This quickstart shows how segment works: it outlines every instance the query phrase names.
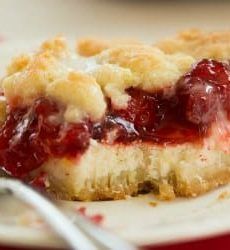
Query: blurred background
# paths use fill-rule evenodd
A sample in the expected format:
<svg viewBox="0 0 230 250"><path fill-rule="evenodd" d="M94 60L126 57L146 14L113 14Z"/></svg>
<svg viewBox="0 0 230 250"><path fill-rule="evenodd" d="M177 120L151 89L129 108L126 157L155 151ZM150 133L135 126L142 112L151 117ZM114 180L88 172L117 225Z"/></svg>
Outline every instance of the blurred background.
<svg viewBox="0 0 230 250"><path fill-rule="evenodd" d="M143 40L152 41L170 35L176 31L185 29L189 27L196 27L210 30L221 29L229 29L230 19L230 1L201 1L197 0L191 1L182 0L178 1L172 0L153 1L139 0L0 0L0 34L10 39L30 39L47 37L62 33L72 37L90 36L109 37L138 37Z"/></svg>

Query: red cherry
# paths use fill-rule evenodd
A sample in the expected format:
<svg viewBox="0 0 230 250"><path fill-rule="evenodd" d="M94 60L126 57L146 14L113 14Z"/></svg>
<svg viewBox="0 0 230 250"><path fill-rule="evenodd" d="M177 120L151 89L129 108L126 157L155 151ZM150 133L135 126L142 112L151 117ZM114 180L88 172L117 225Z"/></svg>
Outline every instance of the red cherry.
<svg viewBox="0 0 230 250"><path fill-rule="evenodd" d="M49 99L43 98L39 98L30 108L24 109L14 109L9 112L8 117L0 132L0 163L8 173L14 176L22 177L43 164L49 157L57 156L73 157L88 147L90 134L87 124L63 124L63 114L62 107L58 106L57 103Z"/></svg>
<svg viewBox="0 0 230 250"><path fill-rule="evenodd" d="M179 108L185 116L188 121L200 125L209 124L215 120L216 114L218 107L218 103L219 99L218 94L216 87L196 77L190 77L186 77L181 79L180 83L178 86L177 94L179 99Z"/></svg>
<svg viewBox="0 0 230 250"><path fill-rule="evenodd" d="M218 62L214 60L208 59L204 59L194 66L192 70L179 80L177 89L180 106L187 120L195 124L206 125L213 122L218 112L224 112L229 110L230 102L230 69L229 65L224 63Z"/></svg>
<svg viewBox="0 0 230 250"><path fill-rule="evenodd" d="M192 77L197 77L201 79L202 80L211 82L217 85L229 85L230 77L230 67L228 64L209 59L204 59L195 65L195 66L188 75L190 75Z"/></svg>

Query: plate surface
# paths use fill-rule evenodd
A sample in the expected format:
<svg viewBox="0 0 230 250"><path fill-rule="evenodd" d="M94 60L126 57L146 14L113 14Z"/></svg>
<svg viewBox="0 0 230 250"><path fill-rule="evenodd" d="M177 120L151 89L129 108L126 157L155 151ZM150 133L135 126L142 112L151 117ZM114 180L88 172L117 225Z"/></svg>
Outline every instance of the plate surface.
<svg viewBox="0 0 230 250"><path fill-rule="evenodd" d="M226 186L198 198L192 199L177 199L172 202L164 202L155 200L153 195L143 195L125 200L117 201L93 202L59 202L58 205L67 215L74 219L74 213L85 208L86 217L93 218L100 216L100 226L112 231L123 238L128 240L138 245L145 245L149 244L154 245L183 241L230 232L230 217L229 213L230 199L230 186ZM64 242L56 236L52 231L32 208L8 196L0 196L0 242L5 244L10 243L18 246L23 245L53 247L62 247L66 246Z"/></svg>
<svg viewBox="0 0 230 250"><path fill-rule="evenodd" d="M21 0L17 1L11 0L0 0L0 76L2 76L5 68L11 57L23 51L28 51L43 39L62 33L71 39L84 36L115 37L137 37L143 40L152 41L169 36L177 31L191 27L196 27L208 29L229 29L230 18L229 14L230 8L230 2L220 3L213 1L209 3L205 2L177 1L171 6L169 1L137 1L73 0L48 0L44 1L36 0ZM148 244L160 244L175 241L180 241L219 234L230 231L230 216L229 212L230 200L230 186L226 186L195 199L177 199L172 202L157 202L151 194L128 199L124 201L114 201L85 203L81 202L59 202L59 206L67 213L85 207L87 216L102 215L101 226L113 231L122 237L139 245ZM0 243L21 245L62 247L66 244L54 235L51 230L31 208L7 196L0 196Z"/></svg>

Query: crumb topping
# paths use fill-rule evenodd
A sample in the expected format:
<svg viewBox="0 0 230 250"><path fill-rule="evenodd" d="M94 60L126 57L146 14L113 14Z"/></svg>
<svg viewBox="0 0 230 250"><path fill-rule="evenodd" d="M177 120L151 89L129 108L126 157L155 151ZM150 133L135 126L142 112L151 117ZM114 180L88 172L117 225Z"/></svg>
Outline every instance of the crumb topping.
<svg viewBox="0 0 230 250"><path fill-rule="evenodd" d="M124 105L124 100L128 99L125 95L125 90L130 87L137 87L143 90L151 92L164 87L172 87L180 77L182 75L189 69L194 62L193 58L184 54L167 55L161 51L159 49L144 45L125 45L107 49L96 57L97 61L104 66L99 69L100 73L100 79L99 83L103 84L107 90L107 93L112 100L112 102L119 106ZM104 64L110 64L106 68ZM119 75L122 80L118 79ZM119 104L119 99L121 100Z"/></svg>
<svg viewBox="0 0 230 250"><path fill-rule="evenodd" d="M32 104L35 99L44 96L52 97L67 105L65 117L68 122L76 122L88 116L94 121L101 118L105 112L106 106L103 94L100 85L96 82L95 78L88 73L80 72L78 64L72 61L77 61L77 58L72 57L70 50L67 50L66 42L61 38L56 38L56 39L43 43L39 51L30 57L23 55L14 59L8 69L8 74L2 81L2 86L4 94L8 102L12 106L27 106Z"/></svg>
<svg viewBox="0 0 230 250"><path fill-rule="evenodd" d="M63 103L66 107L65 119L69 122L78 122L85 118L89 118L94 121L101 119L105 114L106 110L106 98L110 98L114 107L126 109L130 97L126 90L131 87L138 88L145 91L152 92L167 87L173 87L180 77L190 69L192 64L200 57L211 57L223 60L230 58L230 33L214 33L206 34L195 30L181 33L177 38L163 41L154 47L134 40L117 40L109 41L94 39L84 39L79 41L77 49L78 54L68 48L66 41L61 37L54 38L43 43L38 51L33 54L17 56L8 67L7 76L2 80L1 85L7 102L12 106L26 106L31 105L36 98L43 97L52 97Z"/></svg>
<svg viewBox="0 0 230 250"><path fill-rule="evenodd" d="M67 104L67 108L65 113L65 117L66 121L72 122L81 120L88 115L90 116L91 120L96 121L100 119L104 114L106 109L106 105L103 94L100 87L92 76L76 72L70 72L67 77L67 79L59 79L54 81L48 85L47 90L47 95L55 98L63 103Z"/></svg>
<svg viewBox="0 0 230 250"><path fill-rule="evenodd" d="M80 39L77 43L77 48L76 46L77 53L78 53L82 56L87 57L94 56L109 48L120 45L125 45L141 44L141 42L137 40L131 39L117 39L111 40L92 38L82 38L84 39Z"/></svg>
<svg viewBox="0 0 230 250"><path fill-rule="evenodd" d="M156 45L167 54L173 54L179 52L183 52L188 54L192 56L197 59L208 58L218 60L229 60L230 56L230 31L220 32L209 32L211 33L201 31L196 29L192 29L179 33L175 38L171 38L161 41Z"/></svg>

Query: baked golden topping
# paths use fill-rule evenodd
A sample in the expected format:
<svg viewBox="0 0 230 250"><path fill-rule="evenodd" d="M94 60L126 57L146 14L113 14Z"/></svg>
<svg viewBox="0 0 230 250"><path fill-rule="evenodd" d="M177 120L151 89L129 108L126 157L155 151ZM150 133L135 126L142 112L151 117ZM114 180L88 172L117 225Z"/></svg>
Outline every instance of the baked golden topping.
<svg viewBox="0 0 230 250"><path fill-rule="evenodd" d="M9 104L13 106L26 106L31 105L36 98L47 96L54 97L67 106L65 117L67 121L74 122L88 116L93 120L101 118L104 114L106 106L103 94L100 87L96 82L93 76L85 73L81 73L71 65L72 64L72 56L66 45L64 39L60 37L43 43L39 51L29 56L23 55L14 59L8 69L8 74L2 81L2 86L4 94Z"/></svg>
<svg viewBox="0 0 230 250"><path fill-rule="evenodd" d="M88 75L80 73L74 72L70 72L67 77L67 79L59 79L55 81L48 85L47 90L47 95L53 97L59 101L66 104L67 108L65 113L65 117L66 121L72 122L81 120L89 115L92 121L96 121L100 119L104 114L106 109L106 105L103 94L100 87L96 82L94 78Z"/></svg>
<svg viewBox="0 0 230 250"><path fill-rule="evenodd" d="M49 96L53 97L66 105L66 113L65 117L67 121L75 122L89 116L91 120L100 119L105 113L106 107L105 98L109 97L115 106L121 108L125 108L130 98L125 89L132 87L137 87L144 90L150 91L167 86L172 86L188 69L194 61L192 57L184 54L167 55L159 49L133 41L124 40L124 41L101 43L95 40L87 41L81 41L79 47L80 53L89 55L98 54L93 57L83 58L71 51L62 37L59 37L52 40L44 42L38 52L30 55L23 55L14 59L8 69L8 75L3 79L2 84L4 94L8 102L13 106L25 106L29 105L37 98L43 96ZM83 52L84 48L88 48L88 52Z"/></svg>
<svg viewBox="0 0 230 250"><path fill-rule="evenodd" d="M229 60L230 56L230 31L220 32L212 32L208 33L195 29L192 30L188 30L180 33L174 38L170 38L159 42L157 46L167 54L171 54L179 52L183 52L193 56L197 59L210 58L218 60Z"/></svg>
<svg viewBox="0 0 230 250"><path fill-rule="evenodd" d="M109 48L113 47L128 44L126 45L141 44L141 42L137 40L129 39L118 39L110 40L91 38L86 38L84 39L80 39L77 44L77 53L78 53L82 56L88 57L96 55Z"/></svg>

